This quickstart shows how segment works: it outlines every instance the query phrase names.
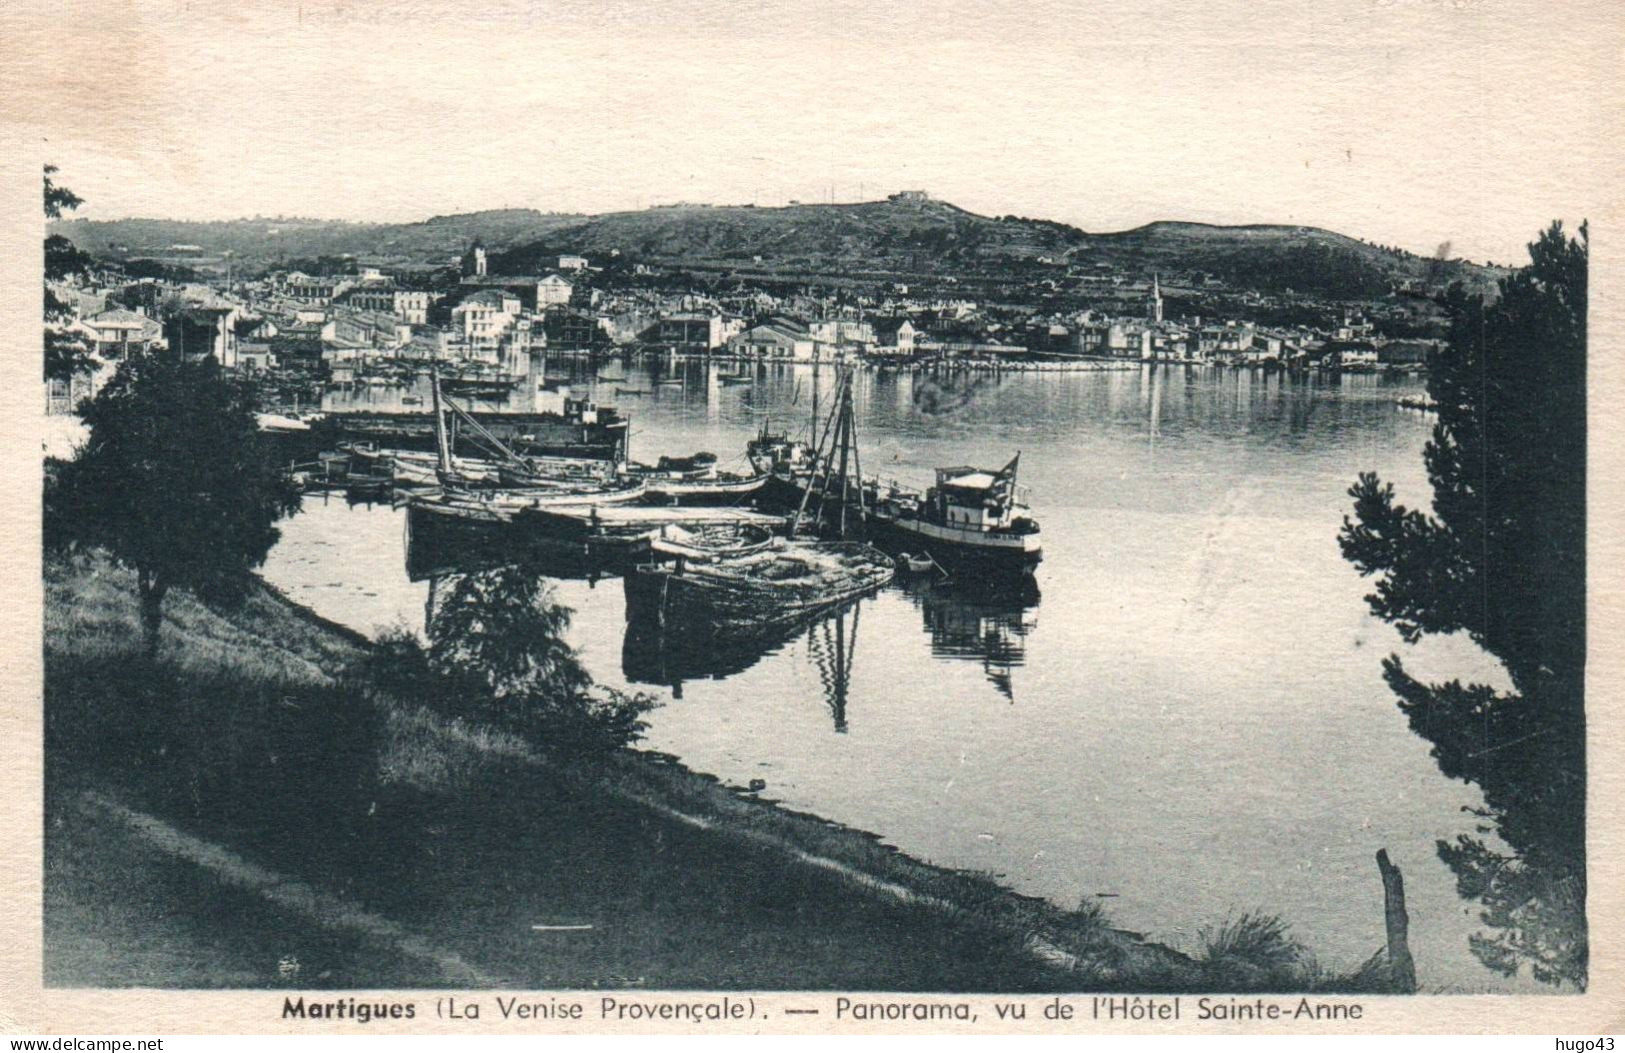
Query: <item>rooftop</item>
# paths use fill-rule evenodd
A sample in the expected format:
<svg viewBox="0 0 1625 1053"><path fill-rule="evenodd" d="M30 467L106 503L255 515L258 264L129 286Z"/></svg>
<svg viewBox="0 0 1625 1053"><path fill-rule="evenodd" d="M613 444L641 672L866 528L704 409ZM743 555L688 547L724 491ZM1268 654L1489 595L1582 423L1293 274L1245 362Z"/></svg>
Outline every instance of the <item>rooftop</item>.
<svg viewBox="0 0 1625 1053"><path fill-rule="evenodd" d="M102 327L143 327L149 324L154 324L150 318L137 312L123 309L111 309L96 314L85 320L87 325Z"/></svg>
<svg viewBox="0 0 1625 1053"><path fill-rule="evenodd" d="M944 479L944 485L965 489L983 490L991 488L997 480L994 474L978 470L973 470L964 474Z"/></svg>

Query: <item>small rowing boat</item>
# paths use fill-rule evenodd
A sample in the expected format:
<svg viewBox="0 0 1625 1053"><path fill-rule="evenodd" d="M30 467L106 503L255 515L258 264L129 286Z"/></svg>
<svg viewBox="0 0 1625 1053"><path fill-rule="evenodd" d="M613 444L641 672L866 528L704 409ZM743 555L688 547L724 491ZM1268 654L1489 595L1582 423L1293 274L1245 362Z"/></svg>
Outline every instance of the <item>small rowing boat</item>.
<svg viewBox="0 0 1625 1053"><path fill-rule="evenodd" d="M929 554L916 556L908 553L902 553L899 557L899 562L912 574L919 575L929 573L938 566Z"/></svg>
<svg viewBox="0 0 1625 1053"><path fill-rule="evenodd" d="M774 534L767 526L753 523L742 523L735 525L721 525L686 528L676 524L664 524L647 538L649 550L658 557L681 558L698 562L708 562L739 557L767 549L773 544Z"/></svg>

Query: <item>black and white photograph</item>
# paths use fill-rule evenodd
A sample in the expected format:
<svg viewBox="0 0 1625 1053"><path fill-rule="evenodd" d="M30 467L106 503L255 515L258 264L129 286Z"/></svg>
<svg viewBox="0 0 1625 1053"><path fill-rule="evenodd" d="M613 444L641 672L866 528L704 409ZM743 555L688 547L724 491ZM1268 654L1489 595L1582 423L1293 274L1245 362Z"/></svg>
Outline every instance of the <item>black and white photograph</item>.
<svg viewBox="0 0 1625 1053"><path fill-rule="evenodd" d="M9 645L39 669L36 694L7 700L38 733L37 795L7 816L38 830L31 966L42 994L255 992L247 1028L281 1032L469 1024L580 1031L626 1026L947 1031L1057 1022L1056 1030L1352 1027L1412 995L1486 1031L1516 1026L1458 996L1498 995L1580 1007L1607 948L1597 889L1596 679L1597 511L1587 504L1600 400L1588 355L1589 246L1606 232L1622 21L1604 5L1489 2L989 4L256 1L26 6L3 17L26 74L1 106L32 204L6 283L39 303L14 347L38 591L38 639Z"/></svg>

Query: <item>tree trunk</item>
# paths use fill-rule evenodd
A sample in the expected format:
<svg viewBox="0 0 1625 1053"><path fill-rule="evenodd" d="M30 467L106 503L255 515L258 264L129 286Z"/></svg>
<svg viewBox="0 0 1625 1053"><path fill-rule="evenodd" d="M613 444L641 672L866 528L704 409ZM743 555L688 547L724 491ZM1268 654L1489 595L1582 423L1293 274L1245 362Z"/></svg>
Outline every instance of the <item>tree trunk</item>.
<svg viewBox="0 0 1625 1053"><path fill-rule="evenodd" d="M156 658L159 645L159 635L162 622L162 603L169 586L157 572L138 571L138 582L141 622L144 635L145 655L150 660Z"/></svg>
<svg viewBox="0 0 1625 1053"><path fill-rule="evenodd" d="M1408 944L1408 919L1402 875L1398 867L1391 863L1386 850L1377 851L1376 858L1384 885L1385 920L1387 933L1387 957L1390 975L1398 991L1402 993L1414 993L1416 989L1415 965Z"/></svg>

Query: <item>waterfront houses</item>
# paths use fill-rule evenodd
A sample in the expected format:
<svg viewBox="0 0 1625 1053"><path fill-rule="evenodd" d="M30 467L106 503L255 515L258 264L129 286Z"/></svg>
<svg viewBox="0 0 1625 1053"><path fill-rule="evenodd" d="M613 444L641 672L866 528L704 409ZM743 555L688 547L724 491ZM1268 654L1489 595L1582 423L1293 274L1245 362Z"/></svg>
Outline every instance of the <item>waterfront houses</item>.
<svg viewBox="0 0 1625 1053"><path fill-rule="evenodd" d="M728 346L732 354L750 357L810 361L815 357L816 344L810 331L794 319L776 318L748 328L731 339Z"/></svg>
<svg viewBox="0 0 1625 1053"><path fill-rule="evenodd" d="M467 297L451 309L451 325L453 330L460 334L462 341L471 348L489 350L498 347L513 330L521 316L521 301L518 296L503 289L482 289Z"/></svg>
<svg viewBox="0 0 1625 1053"><path fill-rule="evenodd" d="M845 276L799 269L795 263L637 260L613 251L601 266L565 247L532 263L509 244L496 253L476 238L457 255L327 257L283 262L259 272L240 260L205 261L135 278L140 260L104 260L84 274L53 283L52 294L68 308L65 322L101 364L153 347L217 362L226 368L278 372L310 385L434 361L495 375L529 375L534 355L671 353L778 361L955 362L991 369L1030 358L1063 369L1067 359L1212 364L1238 367L1367 371L1417 369L1442 335L1438 306L1410 289L1353 302L1243 288L1195 268L1131 274L1110 263L1050 255L1027 261L992 261L952 274L910 254L907 273L884 271L890 260L869 261ZM59 411L96 387L94 377L54 385L47 404Z"/></svg>

